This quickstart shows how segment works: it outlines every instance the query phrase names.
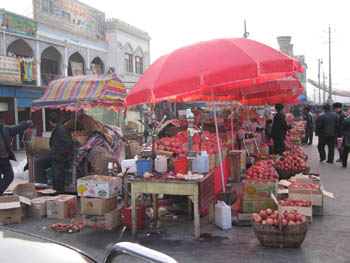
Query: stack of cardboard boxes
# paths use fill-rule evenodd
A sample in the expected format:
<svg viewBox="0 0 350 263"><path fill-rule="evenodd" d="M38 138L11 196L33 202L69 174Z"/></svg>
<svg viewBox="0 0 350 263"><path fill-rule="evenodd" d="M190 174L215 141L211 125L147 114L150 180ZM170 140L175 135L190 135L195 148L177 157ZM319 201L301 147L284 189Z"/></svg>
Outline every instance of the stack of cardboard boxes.
<svg viewBox="0 0 350 263"><path fill-rule="evenodd" d="M78 190L78 195L81 196L81 212L83 216L83 221L84 225L104 229L111 230L117 227L121 224L121 205L118 205L118 201L117 196L121 194L122 186L121 178L117 177L102 176L98 176L88 176L79 179L77 184Z"/></svg>
<svg viewBox="0 0 350 263"><path fill-rule="evenodd" d="M260 210L264 210L268 208L275 209L275 203L271 196L272 192L276 196L278 184L278 180L264 179L259 180L243 180L243 196L242 209L243 213L256 213L260 211Z"/></svg>

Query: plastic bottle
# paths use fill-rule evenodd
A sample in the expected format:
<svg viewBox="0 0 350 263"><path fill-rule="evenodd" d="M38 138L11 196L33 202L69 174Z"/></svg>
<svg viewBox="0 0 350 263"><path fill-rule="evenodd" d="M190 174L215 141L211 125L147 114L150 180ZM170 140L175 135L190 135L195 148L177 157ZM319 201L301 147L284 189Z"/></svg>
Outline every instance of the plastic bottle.
<svg viewBox="0 0 350 263"><path fill-rule="evenodd" d="M167 158L164 156L157 156L155 160L155 170L160 173L168 172L167 171Z"/></svg>
<svg viewBox="0 0 350 263"><path fill-rule="evenodd" d="M197 173L201 173L201 174L210 172L209 171L209 157L206 151L203 151L201 155L196 157L193 162L193 172Z"/></svg>
<svg viewBox="0 0 350 263"><path fill-rule="evenodd" d="M232 228L232 220L231 207L227 205L226 204L226 203L222 201L218 201L218 202L215 206L215 224L222 229L226 230Z"/></svg>

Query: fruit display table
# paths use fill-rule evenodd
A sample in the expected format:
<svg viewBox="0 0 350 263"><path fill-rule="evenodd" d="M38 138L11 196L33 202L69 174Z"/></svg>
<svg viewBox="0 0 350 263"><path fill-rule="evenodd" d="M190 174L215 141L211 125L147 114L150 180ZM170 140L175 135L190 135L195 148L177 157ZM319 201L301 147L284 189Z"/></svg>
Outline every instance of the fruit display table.
<svg viewBox="0 0 350 263"><path fill-rule="evenodd" d="M136 199L142 194L152 194L153 198L153 205L155 220L157 220L158 214L158 205L157 194L178 195L186 195L193 202L194 208L194 231L195 239L199 240L200 234L200 225L199 204L202 207L209 206L209 221L213 222L213 203L215 198L214 191L214 172L210 172L200 180L192 180L190 181L174 179L170 179L166 177L162 178L156 178L146 179L139 177L129 179L131 186L131 195L132 217L132 234L135 235L137 230L136 227Z"/></svg>

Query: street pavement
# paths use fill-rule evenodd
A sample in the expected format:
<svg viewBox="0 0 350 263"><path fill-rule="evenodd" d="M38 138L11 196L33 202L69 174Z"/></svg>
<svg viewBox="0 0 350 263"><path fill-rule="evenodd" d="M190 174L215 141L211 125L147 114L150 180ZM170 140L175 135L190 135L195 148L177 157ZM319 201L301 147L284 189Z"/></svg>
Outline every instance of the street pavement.
<svg viewBox="0 0 350 263"><path fill-rule="evenodd" d="M350 214L349 210L350 196L349 192L350 180L350 168L341 168L340 163L329 164L325 163L320 163L316 145L302 147L307 154L309 158L308 162L311 167L311 172L320 173L322 183L327 190L335 194L335 199L325 198L324 203L324 215L315 217L309 228L306 238L300 248L268 248L262 247L256 238L251 227L239 227L235 226L230 230L222 230L209 223L207 217L201 218L201 233L206 235L199 241L195 241L193 235L193 221L183 220L176 222L161 221L157 228L146 228L139 232L135 238L131 236L130 230L120 227L115 230L110 231L88 228L79 233L72 234L64 233L55 233L50 228L52 223L62 222L62 220L44 219L40 220L24 219L23 224L14 224L9 227L45 237L68 244L86 252L93 257L101 261L106 250L113 243L124 241L136 242L165 253L173 257L179 262L255 262L294 262L350 262ZM124 256L119 262L142 262L132 260Z"/></svg>

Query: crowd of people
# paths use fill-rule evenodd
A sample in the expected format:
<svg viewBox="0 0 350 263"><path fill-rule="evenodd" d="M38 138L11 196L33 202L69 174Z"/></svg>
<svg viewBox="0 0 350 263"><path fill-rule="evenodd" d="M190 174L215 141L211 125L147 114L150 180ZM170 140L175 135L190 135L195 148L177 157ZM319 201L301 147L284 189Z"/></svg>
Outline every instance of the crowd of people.
<svg viewBox="0 0 350 263"><path fill-rule="evenodd" d="M347 167L347 161L350 150L350 118L344 112L342 103L337 102L332 105L326 103L323 107L324 112L318 115L313 115L311 106L305 105L302 118L306 122L305 129L305 136L302 142L305 145L312 145L314 132L318 139L318 144L317 146L320 158L320 162L334 163L335 155L335 148L338 149L339 158L337 158L336 162L341 162L343 168ZM266 130L265 128L266 137L272 138L274 145L274 154L282 154L285 150L284 141L287 131L293 128L287 124L284 111L284 106L281 104L276 104L275 107L277 113L274 117L271 130L267 127L271 127L271 121L266 123ZM328 149L328 151L326 155L326 145Z"/></svg>

